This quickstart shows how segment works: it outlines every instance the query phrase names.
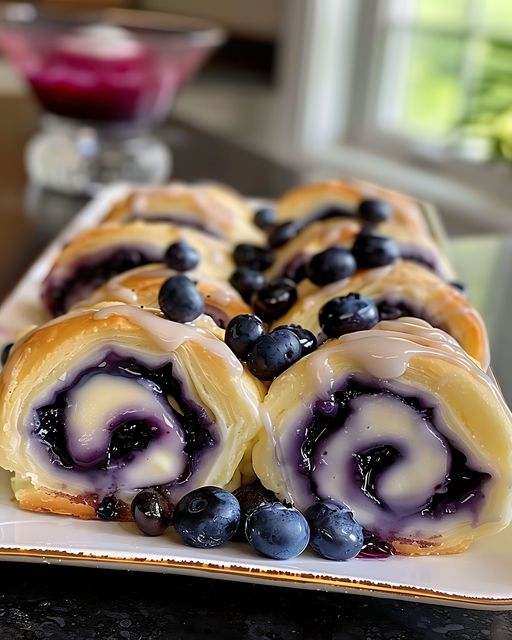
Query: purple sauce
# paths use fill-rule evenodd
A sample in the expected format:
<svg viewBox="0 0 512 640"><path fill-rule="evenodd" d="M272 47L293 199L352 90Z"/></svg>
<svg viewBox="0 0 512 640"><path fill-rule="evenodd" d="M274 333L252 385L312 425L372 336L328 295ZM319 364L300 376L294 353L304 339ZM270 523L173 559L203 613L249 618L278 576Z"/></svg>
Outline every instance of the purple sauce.
<svg viewBox="0 0 512 640"><path fill-rule="evenodd" d="M51 272L44 282L42 296L44 304L54 316L64 313L74 304L84 299L95 289L112 277L136 267L158 261L161 256L151 255L147 252L136 248L122 247L114 250L105 251L76 261L69 269L68 273L63 278L58 274Z"/></svg>
<svg viewBox="0 0 512 640"><path fill-rule="evenodd" d="M65 418L70 392L96 375L120 376L136 381L149 381L153 392L164 405L172 423L178 424L185 441L184 451L188 460L185 471L172 484L178 484L186 481L195 471L204 453L212 449L217 443L214 426L204 409L187 396L182 384L175 375L171 363L153 370L140 363L111 352L99 363L80 372L71 383L56 393L52 401L48 404L35 409L31 431L32 436L44 449L52 464L74 473L89 474L93 479L122 468L128 464L153 441L164 438L170 426L151 419L138 419L132 415L129 420L124 416L108 425L111 435L107 449L93 452L91 462L78 462L72 458L67 444ZM179 410L174 408L166 399L172 395Z"/></svg>
<svg viewBox="0 0 512 640"><path fill-rule="evenodd" d="M376 559L383 559L395 554L394 548L389 544L381 539L376 535L366 530L363 530L364 539L363 546L357 557L359 558Z"/></svg>
<svg viewBox="0 0 512 640"><path fill-rule="evenodd" d="M86 40L79 49L72 45L81 37L66 21L50 22L38 18L37 24L18 22L16 29L3 29L0 35L1 45L25 75L40 103L46 111L68 118L105 123L136 122L144 124L165 117L178 90L192 77L211 49L211 45L197 46L197 41L189 42L180 37L187 33L160 29L131 29L131 39L138 43L137 48L121 56L119 52L119 43L108 34L103 38L108 38L115 55L99 55L93 40Z"/></svg>

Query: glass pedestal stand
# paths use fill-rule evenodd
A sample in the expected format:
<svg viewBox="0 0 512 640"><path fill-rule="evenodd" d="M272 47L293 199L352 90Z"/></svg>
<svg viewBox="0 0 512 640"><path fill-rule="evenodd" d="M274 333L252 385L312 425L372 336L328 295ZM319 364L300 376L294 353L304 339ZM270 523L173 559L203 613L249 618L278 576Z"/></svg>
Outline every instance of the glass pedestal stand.
<svg viewBox="0 0 512 640"><path fill-rule="evenodd" d="M26 152L26 166L30 179L39 186L71 194L93 194L104 184L116 181L127 181L142 184L151 184L163 182L170 176L172 161L171 151L160 141L143 128L128 124L104 125L70 120L47 114L42 117L42 128L29 142Z"/></svg>

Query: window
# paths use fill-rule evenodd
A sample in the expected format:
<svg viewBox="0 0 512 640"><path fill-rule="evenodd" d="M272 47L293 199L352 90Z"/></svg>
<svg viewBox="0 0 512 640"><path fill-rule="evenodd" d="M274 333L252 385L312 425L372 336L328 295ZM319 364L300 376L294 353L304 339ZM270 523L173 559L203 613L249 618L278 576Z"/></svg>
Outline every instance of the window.
<svg viewBox="0 0 512 640"><path fill-rule="evenodd" d="M278 119L280 142L294 159L299 158L310 166L330 166L348 174L386 183L430 200L457 214L472 217L484 225L512 227L509 204L512 194L511 167L508 162L488 163L488 159L512 160L512 0L323 0L312 2L305 0L288 0L281 74L281 113Z"/></svg>
<svg viewBox="0 0 512 640"><path fill-rule="evenodd" d="M512 2L508 0L433 0L395 0L389 5L384 30L386 56L382 78L396 89L395 96L383 91L378 115L380 129L408 138L431 141L448 145L467 140L481 141L481 146L472 148L480 151L483 156L509 157L512 150L512 136L506 121L512 122ZM458 150L463 157L470 149L463 143ZM397 71L395 82L390 80ZM507 145L507 133L511 141Z"/></svg>

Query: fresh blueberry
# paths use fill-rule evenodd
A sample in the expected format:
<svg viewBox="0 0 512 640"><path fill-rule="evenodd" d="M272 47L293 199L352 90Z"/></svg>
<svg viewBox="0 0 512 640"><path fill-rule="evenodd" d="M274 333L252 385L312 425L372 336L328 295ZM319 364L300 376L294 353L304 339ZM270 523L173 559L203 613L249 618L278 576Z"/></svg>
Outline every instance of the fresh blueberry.
<svg viewBox="0 0 512 640"><path fill-rule="evenodd" d="M235 496L224 489L212 486L208 486L193 491L183 497L178 503L173 514L173 523L176 530L186 544L194 547L205 548L219 547L233 537L238 527L240 519L240 506Z"/></svg>
<svg viewBox="0 0 512 640"><path fill-rule="evenodd" d="M288 221L280 224L273 228L269 235L268 241L271 247L274 248L281 247L296 236L301 229L301 224L297 221Z"/></svg>
<svg viewBox="0 0 512 640"><path fill-rule="evenodd" d="M264 271L272 265L274 261L274 255L269 249L246 243L243 243L236 246L233 253L235 264L239 267L246 267L258 271Z"/></svg>
<svg viewBox="0 0 512 640"><path fill-rule="evenodd" d="M163 534L170 523L171 519L171 512L169 504L165 498L155 489L144 489L137 494L133 500L131 506L131 511L135 522L140 530L147 536L158 536Z"/></svg>
<svg viewBox="0 0 512 640"><path fill-rule="evenodd" d="M355 520L352 512L343 504L330 500L322 500L311 505L304 514L310 526L310 545L319 555L330 560L343 561L354 557L361 551L363 544L363 530L360 524Z"/></svg>
<svg viewBox="0 0 512 640"><path fill-rule="evenodd" d="M391 217L392 210L390 204L386 201L375 199L366 199L361 201L357 210L357 215L366 222L373 224L378 224L387 220Z"/></svg>
<svg viewBox="0 0 512 640"><path fill-rule="evenodd" d="M357 265L354 257L350 251L341 247L332 247L313 256L306 268L306 273L309 279L315 284L321 286L349 277L355 272Z"/></svg>
<svg viewBox="0 0 512 640"><path fill-rule="evenodd" d="M260 484L254 484L243 486L234 491L235 496L239 502L241 513L240 521L238 529L233 539L241 541L246 541L245 530L246 521L249 515L257 508L263 505L272 503L277 501L275 495L266 489Z"/></svg>
<svg viewBox="0 0 512 640"><path fill-rule="evenodd" d="M3 366L5 365L7 361L13 346L13 343L7 343L3 348L1 352L0 359L1 365Z"/></svg>
<svg viewBox="0 0 512 640"><path fill-rule="evenodd" d="M372 268L381 267L392 263L400 257L400 250L397 243L393 238L372 233L365 232L359 234L351 250L359 268Z"/></svg>
<svg viewBox="0 0 512 640"><path fill-rule="evenodd" d="M254 315L244 314L233 317L226 328L225 337L225 342L233 352L239 359L245 360L249 350L252 346L265 332L264 324L261 319Z"/></svg>
<svg viewBox="0 0 512 640"><path fill-rule="evenodd" d="M96 514L98 518L102 520L109 521L117 520L119 517L121 509L121 505L118 499L113 496L106 496L101 502L96 509Z"/></svg>
<svg viewBox="0 0 512 640"><path fill-rule="evenodd" d="M372 328L379 321L378 310L375 304L372 300L357 293L351 293L345 296L333 298L322 307L319 313L319 322L322 329L326 335L330 338L338 337L343 334Z"/></svg>
<svg viewBox="0 0 512 640"><path fill-rule="evenodd" d="M317 340L314 334L310 331L298 325L294 324L290 324L286 325L282 325L273 330L272 333L279 329L288 329L294 333L298 337L301 344L301 357L309 354L316 350L318 345Z"/></svg>
<svg viewBox="0 0 512 640"><path fill-rule="evenodd" d="M265 207L260 209L255 213L254 220L255 225L261 229L266 230L273 226L276 221L276 215L275 210L270 207Z"/></svg>
<svg viewBox="0 0 512 640"><path fill-rule="evenodd" d="M160 290L158 299L161 310L168 319L177 322L188 322L192 321L202 313L204 308L204 300L202 295L197 289L194 283L187 276L179 274L171 277L165 281Z"/></svg>
<svg viewBox="0 0 512 640"><path fill-rule="evenodd" d="M262 380L271 380L276 377L294 363L299 360L302 354L302 348L299 338L290 330L285 328L281 328L259 338L249 350L247 358L247 363L250 371L258 378Z"/></svg>
<svg viewBox="0 0 512 640"><path fill-rule="evenodd" d="M465 283L459 282L457 282L453 281L455 282L450 282L450 285L461 293L462 295L467 296L468 294L468 287Z"/></svg>
<svg viewBox="0 0 512 640"><path fill-rule="evenodd" d="M297 300L297 292L295 283L291 280L287 278L278 278L266 284L260 289L254 293L251 300L255 313L264 320L272 320L278 318L288 311Z"/></svg>
<svg viewBox="0 0 512 640"><path fill-rule="evenodd" d="M186 241L180 241L170 245L166 251L164 260L168 267L177 271L183 272L195 269L199 265L200 259L200 255L198 251Z"/></svg>
<svg viewBox="0 0 512 640"><path fill-rule="evenodd" d="M265 281L262 273L246 267L240 267L231 276L229 282L240 294L243 299L248 303L249 303L253 294L264 286Z"/></svg>
<svg viewBox="0 0 512 640"><path fill-rule="evenodd" d="M294 508L285 506L278 502L263 505L255 509L248 518L246 524L246 537L253 548L260 554L274 559L283 560L289 559L300 555L308 545L309 539L309 526L301 512Z"/></svg>

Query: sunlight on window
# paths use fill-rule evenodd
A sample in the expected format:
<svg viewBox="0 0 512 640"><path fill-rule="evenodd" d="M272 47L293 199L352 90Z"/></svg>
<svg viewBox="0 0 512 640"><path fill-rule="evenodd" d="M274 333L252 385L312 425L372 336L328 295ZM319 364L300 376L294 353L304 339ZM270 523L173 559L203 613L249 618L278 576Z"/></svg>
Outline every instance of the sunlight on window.
<svg viewBox="0 0 512 640"><path fill-rule="evenodd" d="M457 28L464 22L464 18L467 0L419 0L417 10L417 19L418 23L431 26L438 26L444 28L448 26Z"/></svg>
<svg viewBox="0 0 512 640"><path fill-rule="evenodd" d="M391 29L391 37L402 41L401 55L406 57L401 105L393 127L409 137L439 139L454 135L464 138L478 138L487 140L491 156L512 158L512 0L418 0L415 12L407 23L398 21Z"/></svg>
<svg viewBox="0 0 512 640"><path fill-rule="evenodd" d="M446 134L454 127L460 116L462 99L460 81L464 50L464 42L462 38L454 36L436 35L417 33L413 36L406 88L402 127L407 131L424 135L439 136Z"/></svg>

